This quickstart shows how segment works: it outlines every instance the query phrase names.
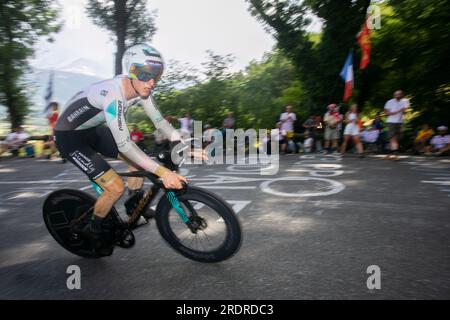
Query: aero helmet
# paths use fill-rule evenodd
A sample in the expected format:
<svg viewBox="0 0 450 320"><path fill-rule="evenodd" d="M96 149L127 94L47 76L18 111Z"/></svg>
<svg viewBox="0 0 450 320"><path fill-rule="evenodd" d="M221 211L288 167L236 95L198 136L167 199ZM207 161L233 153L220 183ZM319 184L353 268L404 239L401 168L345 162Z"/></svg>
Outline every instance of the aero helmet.
<svg viewBox="0 0 450 320"><path fill-rule="evenodd" d="M146 44L138 44L130 47L124 52L122 59L122 74L132 79L135 79L146 82L153 78L156 82L161 78L164 68L164 62L159 52L151 46Z"/></svg>

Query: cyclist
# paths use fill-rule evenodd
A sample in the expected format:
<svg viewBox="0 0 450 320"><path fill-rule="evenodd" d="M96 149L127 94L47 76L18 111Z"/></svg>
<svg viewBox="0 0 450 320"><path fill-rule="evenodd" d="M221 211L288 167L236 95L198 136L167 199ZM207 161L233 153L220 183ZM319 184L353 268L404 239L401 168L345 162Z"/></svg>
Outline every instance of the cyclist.
<svg viewBox="0 0 450 320"><path fill-rule="evenodd" d="M182 182L187 182L186 178L167 169L149 157L131 140L124 115L130 107L140 102L144 110L156 127L171 141L182 141L180 134L165 120L156 106L151 94L154 87L163 74L164 62L159 52L148 44L139 44L126 49L122 59L123 73L111 79L95 83L76 94L69 101L65 110L59 118L55 127L55 138L57 146L62 156L71 162L87 175L89 179L102 188L103 192L96 202L89 222L82 231L86 236L95 241L101 241L102 222L118 199L122 196L125 190L124 182L105 160L98 153L106 157L124 160L130 165L132 170L143 169L159 176L166 188L178 189L182 188Z"/></svg>

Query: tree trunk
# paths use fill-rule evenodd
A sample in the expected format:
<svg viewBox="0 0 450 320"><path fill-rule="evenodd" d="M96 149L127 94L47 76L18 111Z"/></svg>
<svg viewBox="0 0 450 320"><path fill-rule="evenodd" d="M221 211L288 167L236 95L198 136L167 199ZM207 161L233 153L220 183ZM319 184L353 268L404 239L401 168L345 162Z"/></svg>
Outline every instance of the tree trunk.
<svg viewBox="0 0 450 320"><path fill-rule="evenodd" d="M116 31L116 48L117 50L115 56L115 75L118 75L122 73L122 66L121 62L123 54L126 48L125 45L127 25L126 6L126 0L115 0Z"/></svg>

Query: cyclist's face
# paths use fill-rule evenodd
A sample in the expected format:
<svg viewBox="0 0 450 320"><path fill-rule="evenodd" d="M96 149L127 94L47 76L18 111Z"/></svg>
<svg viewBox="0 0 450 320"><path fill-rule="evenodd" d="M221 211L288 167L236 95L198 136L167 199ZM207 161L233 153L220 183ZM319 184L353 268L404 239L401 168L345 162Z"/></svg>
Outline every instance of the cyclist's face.
<svg viewBox="0 0 450 320"><path fill-rule="evenodd" d="M143 97L148 97L153 89L155 85L155 81L154 79L150 79L150 80L146 82L137 80L134 80L133 79L135 88L139 95Z"/></svg>

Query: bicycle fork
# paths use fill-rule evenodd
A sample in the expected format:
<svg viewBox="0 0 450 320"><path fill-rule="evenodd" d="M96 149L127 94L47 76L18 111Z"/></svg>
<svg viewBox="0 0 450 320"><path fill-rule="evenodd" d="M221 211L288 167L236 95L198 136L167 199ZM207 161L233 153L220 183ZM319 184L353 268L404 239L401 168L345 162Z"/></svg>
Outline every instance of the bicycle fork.
<svg viewBox="0 0 450 320"><path fill-rule="evenodd" d="M174 192L169 190L166 194L167 197L172 206L176 211L181 218L184 223L188 226L192 233L196 234L198 230L204 230L207 226L206 221L197 214L193 206L187 201L184 203L185 205L191 213L191 217L190 218L187 216Z"/></svg>

